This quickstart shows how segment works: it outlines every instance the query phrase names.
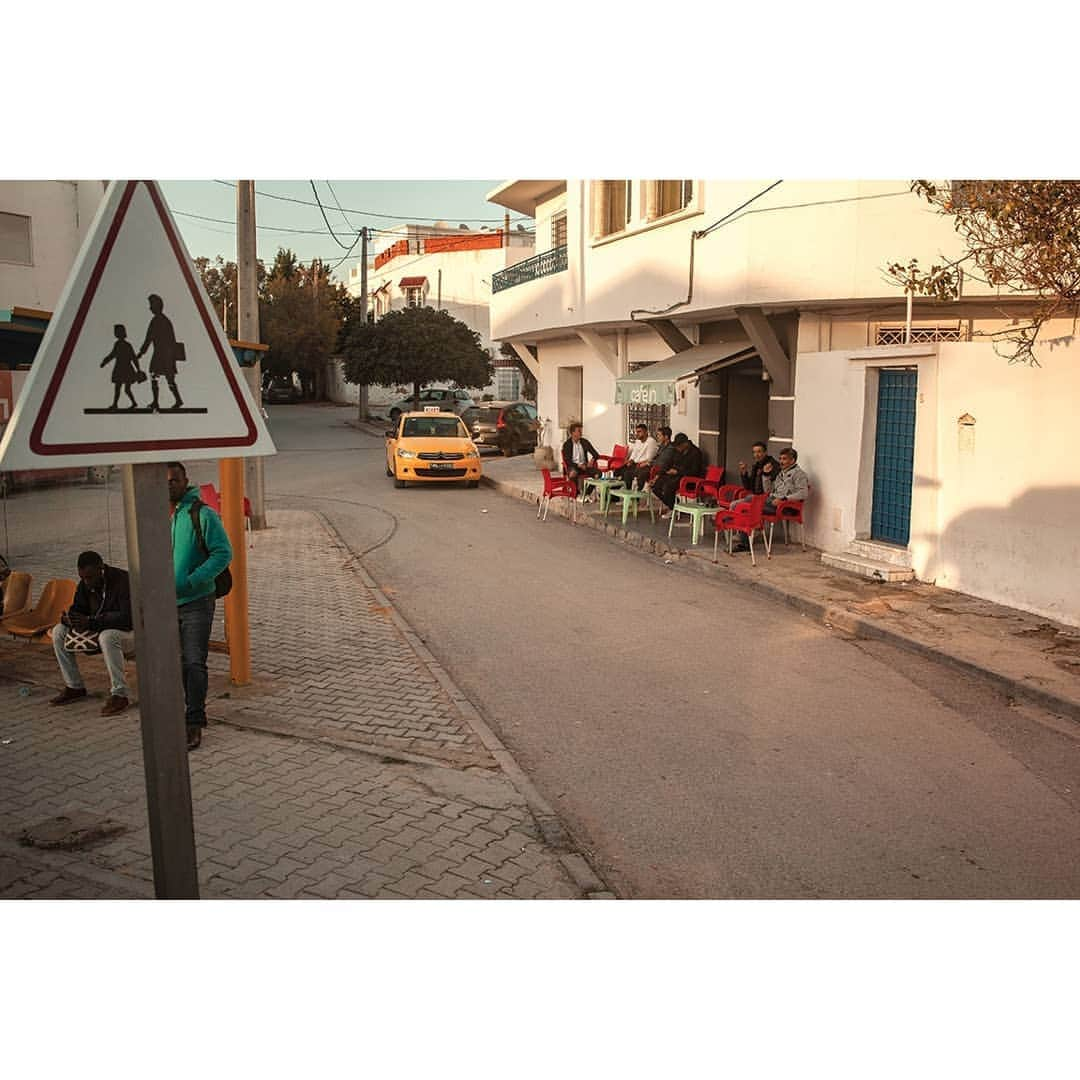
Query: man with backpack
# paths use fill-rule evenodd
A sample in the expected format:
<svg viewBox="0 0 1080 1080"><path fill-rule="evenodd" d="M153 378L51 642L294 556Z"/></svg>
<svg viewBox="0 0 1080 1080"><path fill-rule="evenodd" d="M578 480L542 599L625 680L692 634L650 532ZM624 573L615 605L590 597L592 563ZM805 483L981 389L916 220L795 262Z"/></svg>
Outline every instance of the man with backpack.
<svg viewBox="0 0 1080 1080"><path fill-rule="evenodd" d="M197 487L189 485L185 468L180 462L170 462L167 468L169 500L172 505L172 544L186 710L187 748L191 750L199 747L206 722L205 704L208 686L207 658L216 597L225 595L232 582L226 570L232 558L232 547L219 516L201 501Z"/></svg>

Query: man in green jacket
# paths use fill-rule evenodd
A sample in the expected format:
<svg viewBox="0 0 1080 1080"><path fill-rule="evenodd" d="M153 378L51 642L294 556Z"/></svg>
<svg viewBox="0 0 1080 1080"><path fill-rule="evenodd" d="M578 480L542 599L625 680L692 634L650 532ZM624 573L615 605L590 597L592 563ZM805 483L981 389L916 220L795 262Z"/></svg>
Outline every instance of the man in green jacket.
<svg viewBox="0 0 1080 1080"><path fill-rule="evenodd" d="M211 629L215 610L215 580L232 560L232 547L219 516L199 500L197 487L189 485L184 465L172 461L167 468L169 498L172 505L172 545L186 709L187 746L189 750L198 748L206 722L205 704L208 685L207 661ZM199 543L194 524L192 510L197 502L203 543Z"/></svg>

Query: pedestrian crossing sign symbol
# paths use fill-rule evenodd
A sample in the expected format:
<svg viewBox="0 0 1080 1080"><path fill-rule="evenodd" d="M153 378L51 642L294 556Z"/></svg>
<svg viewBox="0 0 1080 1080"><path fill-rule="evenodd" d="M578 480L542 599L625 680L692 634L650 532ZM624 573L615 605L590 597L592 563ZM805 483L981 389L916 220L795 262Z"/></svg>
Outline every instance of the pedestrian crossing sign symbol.
<svg viewBox="0 0 1080 1080"><path fill-rule="evenodd" d="M47 329L0 446L0 466L6 470L267 455L276 451L156 181L115 181L109 187Z"/></svg>

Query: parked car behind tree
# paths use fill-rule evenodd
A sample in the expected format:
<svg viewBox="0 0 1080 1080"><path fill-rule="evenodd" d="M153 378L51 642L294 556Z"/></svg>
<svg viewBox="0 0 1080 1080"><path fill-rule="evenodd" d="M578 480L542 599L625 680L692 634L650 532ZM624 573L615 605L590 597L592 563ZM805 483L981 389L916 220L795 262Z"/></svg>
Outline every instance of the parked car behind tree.
<svg viewBox="0 0 1080 1080"><path fill-rule="evenodd" d="M473 405L472 396L464 389L429 388L422 391L419 396L419 407L421 411L426 407L437 406L444 411L453 412L460 415L463 411ZM410 396L394 403L391 407L388 414L392 422L396 423L402 413L412 411L415 407Z"/></svg>

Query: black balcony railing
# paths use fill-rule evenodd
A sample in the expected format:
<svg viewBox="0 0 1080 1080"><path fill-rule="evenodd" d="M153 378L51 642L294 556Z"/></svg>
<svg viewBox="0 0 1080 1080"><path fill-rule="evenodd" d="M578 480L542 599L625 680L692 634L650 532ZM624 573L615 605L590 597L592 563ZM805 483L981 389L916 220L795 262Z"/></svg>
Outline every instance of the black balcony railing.
<svg viewBox="0 0 1080 1080"><path fill-rule="evenodd" d="M567 258L567 246L563 245L512 265L492 275L492 291L495 293L519 284L566 270L568 265Z"/></svg>

